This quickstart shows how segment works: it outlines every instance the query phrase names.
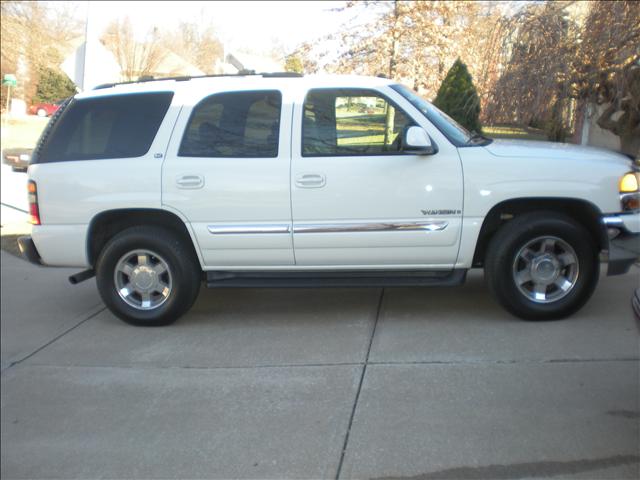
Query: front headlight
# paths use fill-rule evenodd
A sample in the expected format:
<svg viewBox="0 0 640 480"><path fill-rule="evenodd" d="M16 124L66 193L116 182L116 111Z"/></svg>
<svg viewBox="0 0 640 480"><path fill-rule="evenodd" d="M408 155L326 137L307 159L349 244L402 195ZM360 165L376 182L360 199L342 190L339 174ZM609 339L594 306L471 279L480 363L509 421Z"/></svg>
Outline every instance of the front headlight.
<svg viewBox="0 0 640 480"><path fill-rule="evenodd" d="M629 172L623 176L620 180L619 185L619 189L620 193L631 193L639 191L640 181L640 173L634 172Z"/></svg>
<svg viewBox="0 0 640 480"><path fill-rule="evenodd" d="M640 173L636 172L629 172L620 179L619 186L620 198L622 210L624 212L634 212L640 210Z"/></svg>

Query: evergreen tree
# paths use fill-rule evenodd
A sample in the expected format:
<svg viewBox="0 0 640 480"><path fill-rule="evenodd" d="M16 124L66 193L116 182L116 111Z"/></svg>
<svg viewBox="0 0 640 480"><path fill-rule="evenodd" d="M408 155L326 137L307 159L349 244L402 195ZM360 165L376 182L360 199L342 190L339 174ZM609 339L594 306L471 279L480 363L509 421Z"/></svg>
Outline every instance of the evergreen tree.
<svg viewBox="0 0 640 480"><path fill-rule="evenodd" d="M42 68L39 72L39 80L34 98L34 103L52 103L65 98L76 94L77 92L75 85L64 73L60 73L50 68Z"/></svg>
<svg viewBox="0 0 640 480"><path fill-rule="evenodd" d="M439 89L435 100L434 105L445 112L459 123L471 131L481 132L481 126L479 118L480 110L480 103L476 88L473 83L472 78L467 69L466 65L457 59L447 74Z"/></svg>

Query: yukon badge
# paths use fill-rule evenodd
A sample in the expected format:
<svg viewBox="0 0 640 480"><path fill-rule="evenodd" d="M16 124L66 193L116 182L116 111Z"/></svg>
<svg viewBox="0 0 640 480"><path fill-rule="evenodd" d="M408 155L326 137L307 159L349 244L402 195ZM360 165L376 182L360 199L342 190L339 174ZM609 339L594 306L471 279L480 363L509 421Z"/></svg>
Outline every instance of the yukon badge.
<svg viewBox="0 0 640 480"><path fill-rule="evenodd" d="M427 216L448 215L459 215L462 213L461 210L442 209L436 210L430 210L422 209L421 211L423 215Z"/></svg>

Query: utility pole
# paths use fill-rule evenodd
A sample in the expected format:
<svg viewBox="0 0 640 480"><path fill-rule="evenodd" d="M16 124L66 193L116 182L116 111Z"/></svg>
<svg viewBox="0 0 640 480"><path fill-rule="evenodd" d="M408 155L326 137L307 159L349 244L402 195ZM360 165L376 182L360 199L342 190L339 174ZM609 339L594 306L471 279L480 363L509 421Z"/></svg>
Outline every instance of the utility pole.
<svg viewBox="0 0 640 480"><path fill-rule="evenodd" d="M89 30L90 6L90 2L91 1L87 0L87 4L85 26L85 36L84 49L82 62L82 74L80 83L79 87L83 92L85 90L86 80L87 58L89 38L88 34Z"/></svg>
<svg viewBox="0 0 640 480"><path fill-rule="evenodd" d="M85 26L85 37L82 73L82 80L81 87L83 91L89 90L95 86L99 81L101 75L97 47L100 32L97 28L97 24L95 16L100 10L96 11L96 5L91 7L92 2L87 0L87 10Z"/></svg>

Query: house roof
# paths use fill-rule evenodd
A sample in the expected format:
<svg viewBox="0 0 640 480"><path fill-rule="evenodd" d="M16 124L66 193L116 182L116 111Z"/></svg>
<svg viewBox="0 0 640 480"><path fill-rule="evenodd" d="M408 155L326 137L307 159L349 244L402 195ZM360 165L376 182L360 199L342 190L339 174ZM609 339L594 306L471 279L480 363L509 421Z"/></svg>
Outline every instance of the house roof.
<svg viewBox="0 0 640 480"><path fill-rule="evenodd" d="M175 76L179 75L192 76L204 75L204 72L195 66L173 52L165 49L162 54L162 58L158 64L154 69L154 76Z"/></svg>

